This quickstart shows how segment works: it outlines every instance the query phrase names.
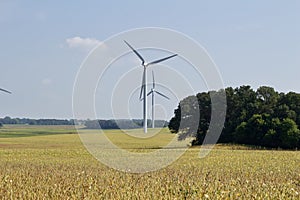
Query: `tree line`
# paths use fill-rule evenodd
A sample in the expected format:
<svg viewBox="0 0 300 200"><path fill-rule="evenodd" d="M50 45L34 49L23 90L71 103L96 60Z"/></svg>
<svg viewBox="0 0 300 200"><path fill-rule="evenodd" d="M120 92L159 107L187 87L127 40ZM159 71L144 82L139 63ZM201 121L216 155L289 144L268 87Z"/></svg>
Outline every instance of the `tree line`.
<svg viewBox="0 0 300 200"><path fill-rule="evenodd" d="M115 119L112 119L108 120L86 120L84 124L87 129L133 129L142 128L143 126L143 120L141 119ZM164 127L168 126L168 122L164 120L155 120L155 127L159 128ZM149 128L150 127L152 126L151 121L149 119L147 124Z"/></svg>
<svg viewBox="0 0 300 200"><path fill-rule="evenodd" d="M7 116L3 118L0 118L0 127L4 124L10 124L43 125L83 125L85 128L90 129L133 129L142 128L143 126L143 120L141 119L116 119L105 120L101 119L97 120L79 120L69 119L71 120L63 119L41 119L19 118L12 118ZM155 120L155 127L159 128L168 126L168 122L164 120ZM148 127L152 126L151 120L148 120Z"/></svg>
<svg viewBox="0 0 300 200"><path fill-rule="evenodd" d="M208 132L211 116L211 101L212 97L219 98L225 91L226 97L226 103L227 107L225 121L218 143L232 143L262 146L273 148L279 148L294 149L300 147L300 131L298 127L300 126L300 94L293 92L284 93L275 91L273 87L263 86L259 87L256 91L249 86L241 86L236 88L229 87L224 90L204 92L198 94L194 96L190 96L182 100L174 112L175 116L171 119L168 128L175 133L179 133L179 138L184 139L190 136L195 136L194 145L201 144ZM221 103L222 99L220 98Z"/></svg>
<svg viewBox="0 0 300 200"><path fill-rule="evenodd" d="M71 119L72 120L62 119L38 119L20 118L12 118L7 116L3 118L0 118L0 126L2 126L4 124L20 124L37 125L73 125L75 124L75 120Z"/></svg>

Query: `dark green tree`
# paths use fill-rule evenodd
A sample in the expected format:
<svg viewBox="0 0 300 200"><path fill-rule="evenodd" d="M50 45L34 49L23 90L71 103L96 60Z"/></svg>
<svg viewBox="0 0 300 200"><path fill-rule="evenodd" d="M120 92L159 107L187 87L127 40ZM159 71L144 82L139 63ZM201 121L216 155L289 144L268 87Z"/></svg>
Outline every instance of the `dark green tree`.
<svg viewBox="0 0 300 200"><path fill-rule="evenodd" d="M277 92L271 87L265 86L259 87L256 92L249 86L242 86L234 89L230 87L225 89L227 102L227 109L225 121L219 141L223 143L230 143L234 142L243 144L256 145L260 145L275 148L281 147L284 148L293 148L300 147L299 131L298 127L300 124L300 94L290 92L286 94ZM212 96L218 97L218 92L214 91L198 93L195 100L195 96L188 97L182 100L174 113L176 115L170 120L169 129L175 133L179 133L179 138L184 139L190 136L195 136L196 138L193 144L202 144L203 140L209 133L211 123L212 103ZM223 126L218 124L214 124L214 126Z"/></svg>
<svg viewBox="0 0 300 200"><path fill-rule="evenodd" d="M296 124L292 119L287 118L283 120L279 128L278 132L278 136L280 143L280 147L287 148L293 148L297 147L298 143L300 139L300 132Z"/></svg>
<svg viewBox="0 0 300 200"><path fill-rule="evenodd" d="M279 99L279 94L271 87L266 86L262 86L258 88L256 94L257 92L258 106L258 113L274 114L274 109L276 106Z"/></svg>

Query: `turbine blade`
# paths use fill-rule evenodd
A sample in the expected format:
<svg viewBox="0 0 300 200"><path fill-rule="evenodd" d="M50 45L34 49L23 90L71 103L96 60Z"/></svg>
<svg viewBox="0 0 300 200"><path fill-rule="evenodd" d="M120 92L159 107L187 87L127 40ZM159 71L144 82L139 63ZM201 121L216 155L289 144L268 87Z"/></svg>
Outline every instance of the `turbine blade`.
<svg viewBox="0 0 300 200"><path fill-rule="evenodd" d="M152 93L154 92L152 91L151 91L146 95L148 96Z"/></svg>
<svg viewBox="0 0 300 200"><path fill-rule="evenodd" d="M157 91L155 91L156 93L169 100L170 98L163 94Z"/></svg>
<svg viewBox="0 0 300 200"><path fill-rule="evenodd" d="M0 88L1 91L11 94L11 92L4 89Z"/></svg>
<svg viewBox="0 0 300 200"><path fill-rule="evenodd" d="M143 66L145 62L142 56L131 46L128 42L124 40L124 41L133 52L139 57L142 62L142 64Z"/></svg>
<svg viewBox="0 0 300 200"><path fill-rule="evenodd" d="M153 89L155 89L155 85L154 72L152 71L153 84Z"/></svg>
<svg viewBox="0 0 300 200"><path fill-rule="evenodd" d="M147 66L150 65L156 64L171 58L177 56L177 54L175 54L170 56L154 61L153 61L147 64Z"/></svg>
<svg viewBox="0 0 300 200"><path fill-rule="evenodd" d="M141 88L140 93L140 97L139 97L141 101L142 99L143 91L144 87L145 73L145 71L143 71L142 85Z"/></svg>
<svg viewBox="0 0 300 200"><path fill-rule="evenodd" d="M143 99L142 97L144 85L142 85L141 88L140 93L140 97L139 98L141 102Z"/></svg>

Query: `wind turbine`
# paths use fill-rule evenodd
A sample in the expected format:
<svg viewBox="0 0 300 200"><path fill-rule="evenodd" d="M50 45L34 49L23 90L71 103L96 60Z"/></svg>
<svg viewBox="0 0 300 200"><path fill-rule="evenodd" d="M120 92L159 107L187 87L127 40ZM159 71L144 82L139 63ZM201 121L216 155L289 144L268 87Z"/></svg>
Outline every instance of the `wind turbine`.
<svg viewBox="0 0 300 200"><path fill-rule="evenodd" d="M11 94L11 92L4 89L0 88L1 91Z"/></svg>
<svg viewBox="0 0 300 200"><path fill-rule="evenodd" d="M169 100L169 99L170 98L165 95L161 93L156 90L155 89L155 83L154 74L152 70L153 85L150 91L147 95L148 97L151 93L152 95L152 128L155 128L155 112L154 108L155 102L155 97L154 99L155 93L156 93L161 96Z"/></svg>
<svg viewBox="0 0 300 200"><path fill-rule="evenodd" d="M124 40L124 41L129 48L138 56L141 61L141 64L144 69L143 72L143 76L142 85L140 93L140 100L143 100L143 119L144 133L147 133L147 100L146 96L147 90L147 72L146 68L151 65L157 64L173 57L177 56L177 54L174 54L170 56L153 61L149 63L146 63L144 59L129 43ZM143 99L142 97L143 94Z"/></svg>

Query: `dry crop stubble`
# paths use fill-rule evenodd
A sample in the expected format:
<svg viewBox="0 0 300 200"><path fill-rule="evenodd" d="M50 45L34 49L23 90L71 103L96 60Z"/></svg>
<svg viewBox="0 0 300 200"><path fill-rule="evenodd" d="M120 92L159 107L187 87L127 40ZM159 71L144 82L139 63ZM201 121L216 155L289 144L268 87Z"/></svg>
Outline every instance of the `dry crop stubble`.
<svg viewBox="0 0 300 200"><path fill-rule="evenodd" d="M69 134L71 129L65 128L65 132L59 129L56 134L53 128L49 131L49 127L25 127L16 129L12 127L0 129L0 134L12 132L13 137L0 137L0 199L7 199L116 199L202 199L299 199L300 187L300 155L298 151L253 150L237 146L219 145L206 157L202 159L198 158L199 148L195 147L188 149L186 153L171 165L158 171L141 174L126 173L114 170L102 164L89 154L82 144L77 134ZM114 130L105 132L114 142L131 151L143 151L148 148L152 151L164 144L174 136L165 130L155 137L151 139L151 143L143 142L139 143L131 137L126 136L122 132ZM30 136L15 137L18 132L26 133ZM53 132L45 135L35 135L36 132Z"/></svg>

